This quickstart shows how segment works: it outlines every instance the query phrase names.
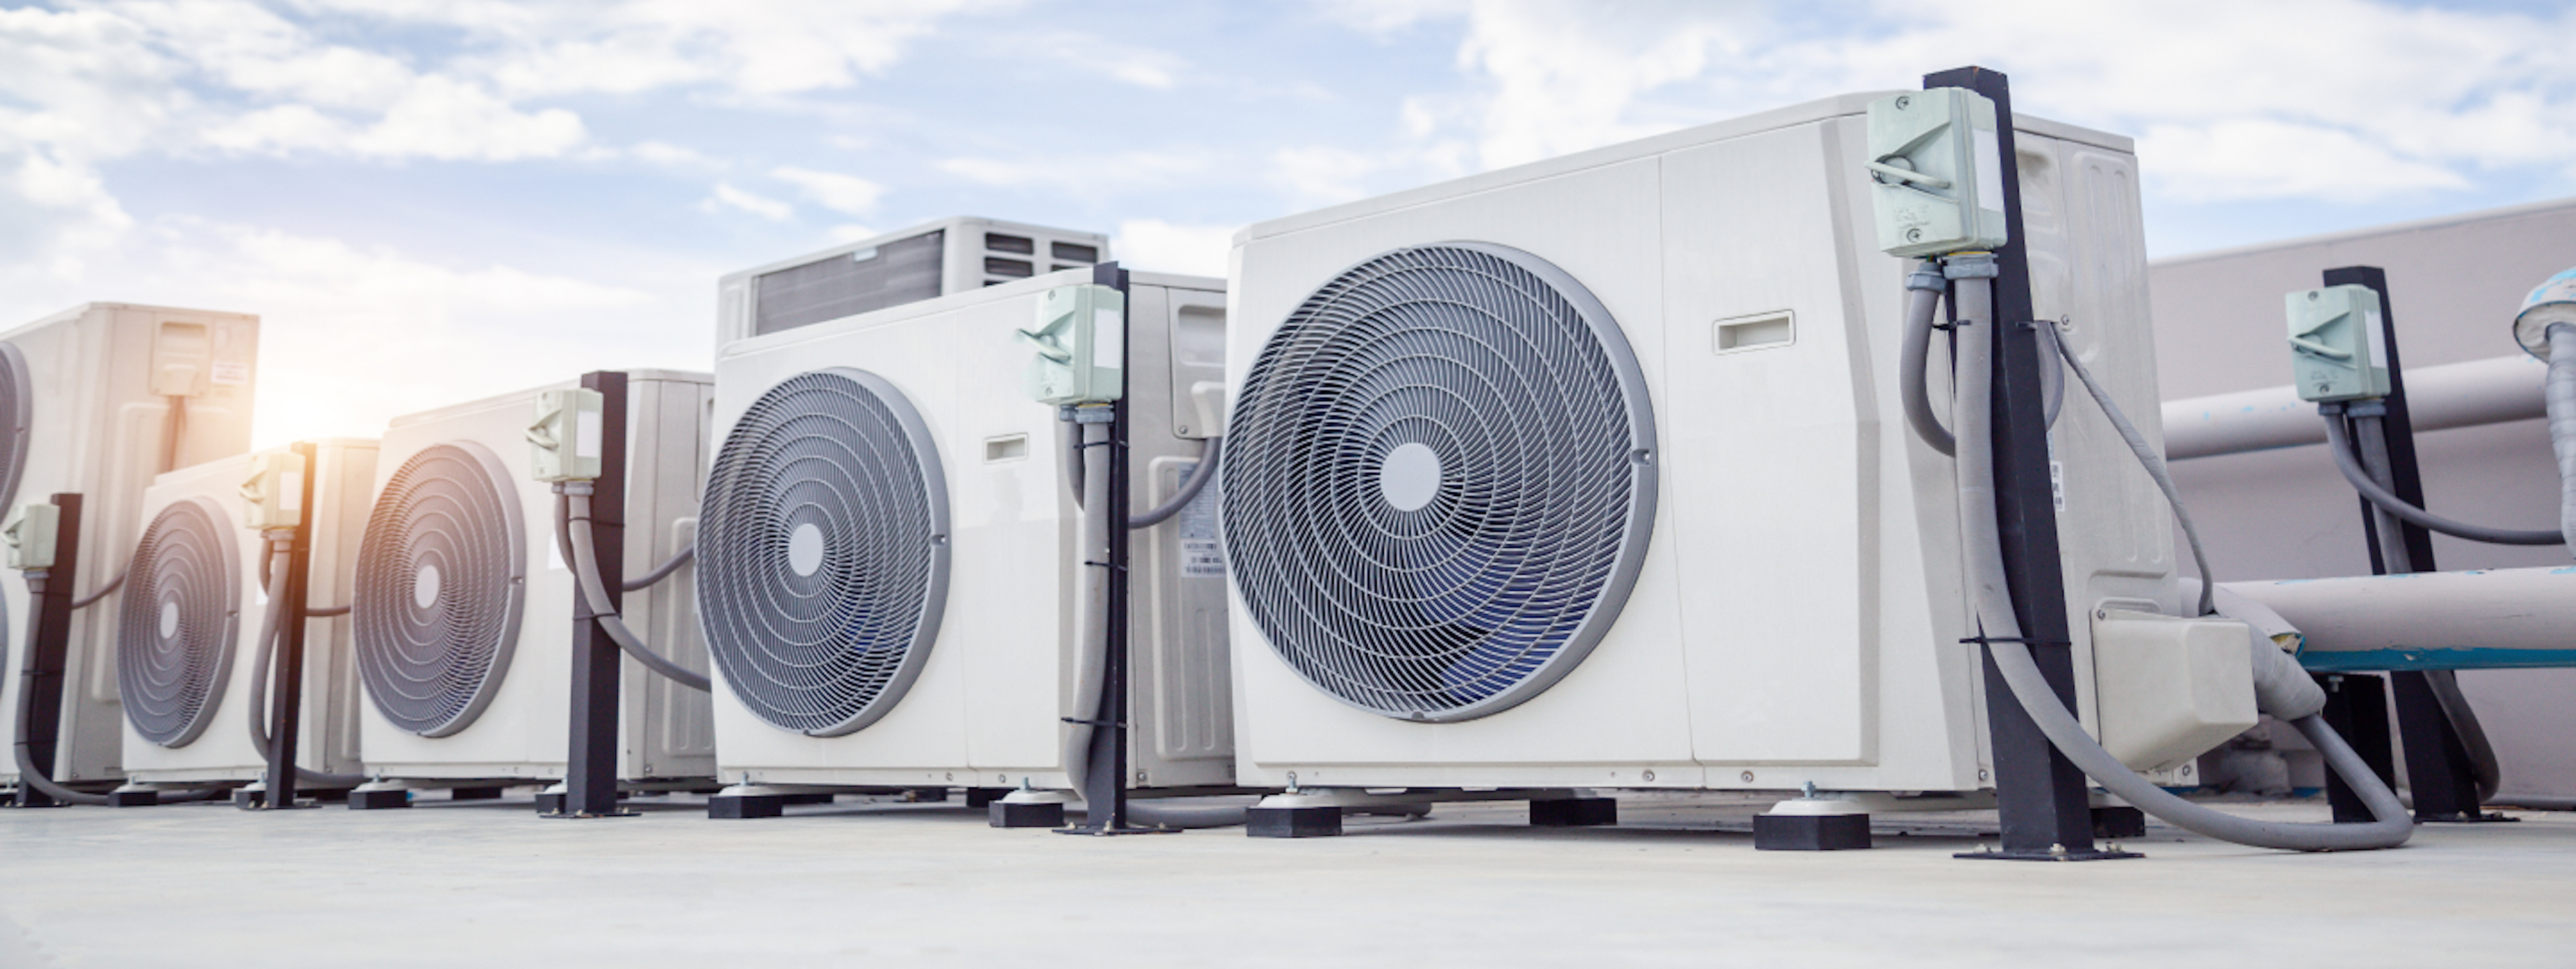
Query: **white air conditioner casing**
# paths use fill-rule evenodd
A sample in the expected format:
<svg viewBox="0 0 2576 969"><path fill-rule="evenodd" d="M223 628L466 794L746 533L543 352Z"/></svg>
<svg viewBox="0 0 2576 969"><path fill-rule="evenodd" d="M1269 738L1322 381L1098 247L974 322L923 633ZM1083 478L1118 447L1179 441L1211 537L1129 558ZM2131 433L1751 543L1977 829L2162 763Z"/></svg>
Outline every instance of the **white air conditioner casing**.
<svg viewBox="0 0 2576 969"><path fill-rule="evenodd" d="M1224 480L1241 783L1259 786L1423 787L1798 788L1955 791L1991 786L1980 658L1964 627L1952 466L1907 429L1897 371L1906 263L1877 251L1864 153L1866 96L1852 94L1255 225L1236 237L1228 361L1233 413ZM1289 664L1246 603L1256 573L1236 535L1260 524L1245 512L1266 482L1247 479L1246 382L1290 314L1351 268L1424 246L1485 247L1549 266L1596 299L1633 354L1635 383L1651 408L1651 454L1637 454L1651 518L1623 605L1570 672L1517 702L1426 723L1383 714L1329 693ZM2016 138L2037 314L2072 321L2064 335L2149 438L2159 438L2135 160L2128 139L2022 116ZM2176 596L2168 510L2111 427L2072 382L2051 442L2064 476L2060 529L2082 717L2094 722L2090 614L2107 607L2173 613ZM1368 465L1368 501L1398 501L1401 468ZM1507 413L1481 417L1536 428L1538 414ZM1947 395L1937 351L1933 393Z"/></svg>
<svg viewBox="0 0 2576 969"><path fill-rule="evenodd" d="M121 574L140 528L143 493L164 470L245 453L249 444L260 319L253 315L111 303L90 303L0 334L1 360L0 412L26 407L0 423L0 471L15 467L14 489L0 476L0 502L12 520L20 507L65 492L84 496L77 576L52 576L71 583L75 595L86 596ZM121 775L121 730L114 639L119 596L113 593L71 618L54 779L69 782L113 780ZM0 581L0 625L6 625L7 673L0 679L0 743L13 744L29 604L24 581L13 573ZM0 778L16 778L15 759L0 755ZM172 395L185 397L183 418L172 422Z"/></svg>
<svg viewBox="0 0 2576 969"><path fill-rule="evenodd" d="M575 580L554 539L556 493L532 476L527 429L537 420L537 396L568 381L395 419L385 433L377 464L376 501L354 570L353 645L368 699L360 719L361 747L370 773L407 781L548 779L564 777L568 753ZM693 541L698 482L704 471L710 377L704 374L637 369L627 372L627 490L624 575L641 576ZM702 782L715 776L708 698L623 659L618 776L623 782ZM451 706L447 716L423 715L380 684L421 680L393 674L380 649L410 615L471 614L498 639L469 641L497 649L502 661L479 667L459 659L466 640L416 626L420 652L470 671L458 683L488 683L487 692L422 690L416 695ZM624 594L621 611L630 627L654 650L689 670L705 669L684 567L657 585ZM452 519L437 538L396 539L398 482L419 481L421 520ZM490 550L398 553L389 550L434 548ZM491 505L474 496L498 493Z"/></svg>
<svg viewBox="0 0 2576 969"><path fill-rule="evenodd" d="M962 293L1047 273L1085 267L1109 259L1109 239L1106 235L974 217L952 217L733 273L720 279L718 345L945 295Z"/></svg>
<svg viewBox="0 0 2576 969"><path fill-rule="evenodd" d="M191 548L176 556L159 552L168 581L151 582L131 566L116 621L119 673L131 678L155 657L139 636L175 640L179 624L211 618L232 628L188 632L230 644L229 655L210 664L222 673L201 703L202 729L159 743L136 726L137 697L127 696L124 766L130 783L261 780L267 753L252 741L250 720L256 638L266 600L259 576L269 546L258 531L244 527L242 488L263 456L293 452L283 447L241 458L214 461L162 475L145 494L140 521L147 537L164 515L205 516L230 538L201 546L230 552L230 569ZM316 442L310 468L313 489L307 603L318 609L349 603L349 574L370 509L375 473L376 441L327 438ZM297 755L300 766L320 773L349 774L359 771L358 681L350 649L350 621L345 615L307 618ZM220 600L231 607L226 615L190 608L198 582L208 585L207 604ZM171 676L172 694L188 687Z"/></svg>
<svg viewBox="0 0 2576 969"><path fill-rule="evenodd" d="M1072 427L1028 395L1024 381L1035 351L1013 335L1034 326L1037 306L1050 288L1092 283L1093 273L1067 271L731 344L717 362L717 464L710 478L699 579L702 622L716 651L717 759L726 782L851 786L1066 787L1061 748L1074 693L1075 511L1062 450ZM754 707L760 688L731 680L733 658L718 627L730 614L717 583L783 599L795 593L794 537L785 529L730 552L720 549L728 449L752 439L773 391L793 381L838 380L899 398L943 488L914 495L914 504L944 504L944 594L918 593L879 613L935 630L925 639L907 639L911 679L871 694L872 713L812 725ZM1132 783L1139 788L1229 785L1233 769L1221 559L1216 559L1213 490L1165 526L1136 532L1131 562ZM1220 280L1136 273L1127 295L1126 400L1132 429L1130 508L1146 510L1176 495L1218 419L1202 415L1223 393L1224 285ZM892 531L852 519L833 523L855 548L868 536ZM775 554L767 576L754 565L719 567L728 554L740 562ZM850 496L875 501L895 491L858 486ZM835 543L808 554L857 555ZM926 476L908 471L896 484L909 489ZM755 460L746 467L784 467L784 462Z"/></svg>

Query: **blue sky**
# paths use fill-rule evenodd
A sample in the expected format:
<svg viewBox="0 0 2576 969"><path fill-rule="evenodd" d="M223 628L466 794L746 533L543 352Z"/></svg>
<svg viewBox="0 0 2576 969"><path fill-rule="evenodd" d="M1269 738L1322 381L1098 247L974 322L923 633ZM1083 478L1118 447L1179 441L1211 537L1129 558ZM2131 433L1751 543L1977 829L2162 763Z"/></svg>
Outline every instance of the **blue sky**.
<svg viewBox="0 0 2576 969"><path fill-rule="evenodd" d="M2166 255L2576 195L2576 10L2563 3L2411 5L2350 0L1792 4L1463 0L1291 0L1254 4L960 0L601 0L540 4L463 0L89 0L0 8L0 328L91 299L256 311L266 318L260 443L318 434L375 435L390 416L614 366L706 366L716 276L861 235L961 213L1108 231L1131 266L1220 273L1230 231L1255 220L1847 91L1916 86L1925 71L1977 62L2012 74L2018 109L2139 138L2151 252Z"/></svg>

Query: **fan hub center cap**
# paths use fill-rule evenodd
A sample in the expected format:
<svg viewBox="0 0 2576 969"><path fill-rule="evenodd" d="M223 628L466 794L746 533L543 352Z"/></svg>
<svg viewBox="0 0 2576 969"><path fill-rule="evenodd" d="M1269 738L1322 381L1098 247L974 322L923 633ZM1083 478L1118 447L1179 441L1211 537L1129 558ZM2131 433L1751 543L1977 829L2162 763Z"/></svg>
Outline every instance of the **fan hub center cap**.
<svg viewBox="0 0 2576 969"><path fill-rule="evenodd" d="M821 568L826 548L823 535L818 525L809 522L797 525L790 533L788 544L788 564L798 577L811 577Z"/></svg>
<svg viewBox="0 0 2576 969"><path fill-rule="evenodd" d="M160 638L167 640L174 638L178 631L180 623L180 608L176 599L163 601L160 609L158 622Z"/></svg>
<svg viewBox="0 0 2576 969"><path fill-rule="evenodd" d="M1421 442L1408 442L1393 449L1386 457L1379 471L1379 484L1382 498L1398 511L1411 512L1427 506L1438 493L1442 481L1443 467L1438 451Z"/></svg>
<svg viewBox="0 0 2576 969"><path fill-rule="evenodd" d="M432 608L438 600L441 589L441 571L434 565L423 565L416 574L413 586L413 598L417 607L424 610Z"/></svg>

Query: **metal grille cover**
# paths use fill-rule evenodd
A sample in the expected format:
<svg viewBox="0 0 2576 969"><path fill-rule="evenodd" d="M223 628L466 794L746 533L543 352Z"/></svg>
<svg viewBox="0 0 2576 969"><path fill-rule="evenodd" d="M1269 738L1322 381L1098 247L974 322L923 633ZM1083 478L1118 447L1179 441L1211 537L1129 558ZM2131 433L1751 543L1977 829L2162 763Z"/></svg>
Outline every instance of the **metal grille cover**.
<svg viewBox="0 0 2576 969"><path fill-rule="evenodd" d="M14 344L0 342L0 517L15 509L16 494L25 471L32 404L32 382L23 354Z"/></svg>
<svg viewBox="0 0 2576 969"><path fill-rule="evenodd" d="M755 281L753 334L768 334L940 296L945 249L944 232L933 232L761 275Z"/></svg>
<svg viewBox="0 0 2576 969"><path fill-rule="evenodd" d="M860 730L892 709L915 678L936 637L945 602L949 562L949 507L943 470L928 427L901 391L874 373L837 367L799 374L766 390L730 430L713 464L703 498L697 561L699 611L711 654L734 695L767 723L812 736L837 736Z"/></svg>
<svg viewBox="0 0 2576 969"><path fill-rule="evenodd" d="M427 737L447 736L465 729L491 700L508 668L522 617L526 543L519 495L499 458L478 442L458 441L430 446L412 455L388 480L372 509L357 558L353 603L354 647L367 692L379 712L399 728Z"/></svg>
<svg viewBox="0 0 2576 969"><path fill-rule="evenodd" d="M1306 299L1273 334L1251 366L1232 412L1222 483L1225 549L1236 588L1269 647L1313 685L1357 708L1412 721L1458 721L1496 713L1535 696L1571 672L1615 621L1642 563L1655 515L1654 427L1644 382L1629 346L1605 307L1567 273L1524 251L1478 243L1445 243L1391 251L1345 271Z"/></svg>
<svg viewBox="0 0 2576 969"><path fill-rule="evenodd" d="M124 715L138 735L163 747L183 747L194 741L209 724L227 683L237 639L242 590L239 551L228 514L201 496L165 507L144 532L129 565L118 620L118 676Z"/></svg>

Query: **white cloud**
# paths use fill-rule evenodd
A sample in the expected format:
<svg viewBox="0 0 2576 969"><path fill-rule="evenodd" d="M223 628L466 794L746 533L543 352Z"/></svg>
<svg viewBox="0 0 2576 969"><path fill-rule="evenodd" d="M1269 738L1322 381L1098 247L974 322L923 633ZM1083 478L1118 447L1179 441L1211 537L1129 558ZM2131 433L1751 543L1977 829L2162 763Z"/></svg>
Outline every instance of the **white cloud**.
<svg viewBox="0 0 2576 969"><path fill-rule="evenodd" d="M1087 33L1059 32L1010 38L1003 42L1015 49L1038 53L1078 70L1109 77L1122 83L1152 89L1171 89L1188 68L1187 62L1174 53L1121 43Z"/></svg>
<svg viewBox="0 0 2576 969"><path fill-rule="evenodd" d="M1240 226L1175 224L1155 219L1122 220L1113 236L1112 251L1122 264L1134 269L1222 277L1226 276L1233 235Z"/></svg>
<svg viewBox="0 0 2576 969"><path fill-rule="evenodd" d="M785 221L793 216L794 210L790 204L739 189L729 183L720 182L714 187L712 196L701 203L701 210L712 214L727 209L737 210L774 221Z"/></svg>
<svg viewBox="0 0 2576 969"><path fill-rule="evenodd" d="M791 166L783 166L772 170L772 176L797 187L803 197L828 209L848 215L863 216L873 212L885 191L884 186L860 177Z"/></svg>
<svg viewBox="0 0 2576 969"><path fill-rule="evenodd" d="M977 184L1019 189L1046 188L1089 193L1104 193L1143 187L1169 186L1176 180L1200 178L1217 169L1217 156L1206 151L1159 149L1094 154L1046 153L1014 158L955 158L938 162L938 169Z"/></svg>
<svg viewBox="0 0 2576 969"><path fill-rule="evenodd" d="M1419 151L1470 143L1480 167L1514 164L1845 91L1916 86L1923 71L1971 63L1998 67L2015 78L2017 109L2141 137L2142 166L2151 184L2186 199L2311 198L2348 202L2467 187L2492 170L2522 166L2561 168L2576 154L2576 62L2560 50L2576 25L2576 8L2545 15L2408 7L2365 0L2251 4L2204 0L2122 5L2013 0L1926 6L1881 0L1816 7L1660 2L1605 5L1565 0L1417 0L1395 4L1318 0L1327 14L1374 33L1431 21L1463 20L1458 66L1473 84L1469 94L1416 96L1404 109L1408 136Z"/></svg>

